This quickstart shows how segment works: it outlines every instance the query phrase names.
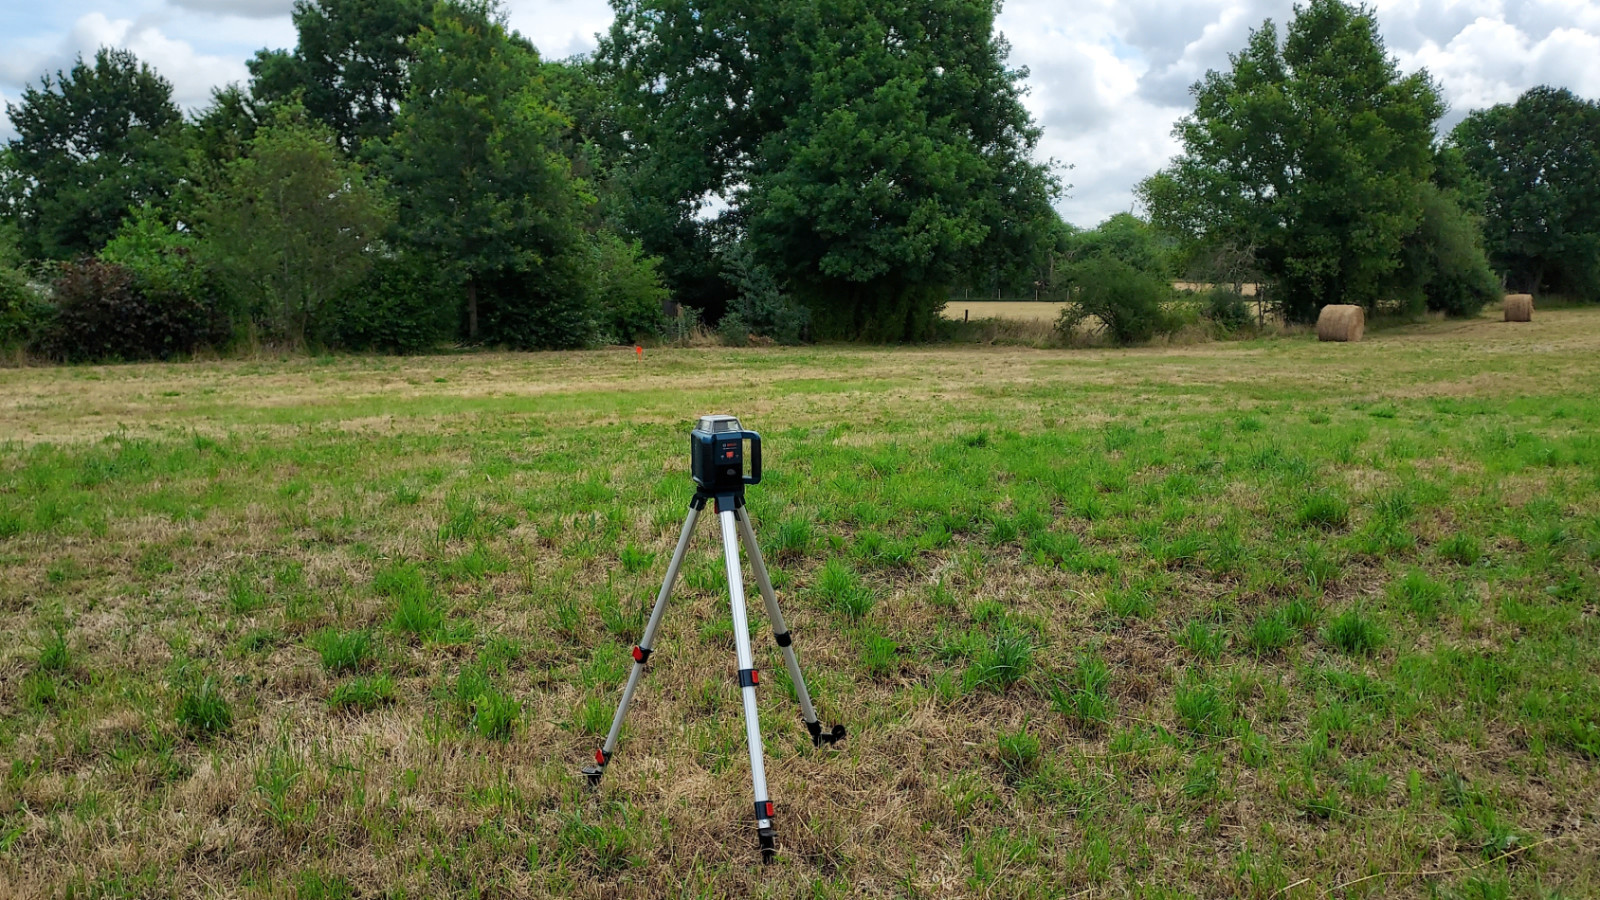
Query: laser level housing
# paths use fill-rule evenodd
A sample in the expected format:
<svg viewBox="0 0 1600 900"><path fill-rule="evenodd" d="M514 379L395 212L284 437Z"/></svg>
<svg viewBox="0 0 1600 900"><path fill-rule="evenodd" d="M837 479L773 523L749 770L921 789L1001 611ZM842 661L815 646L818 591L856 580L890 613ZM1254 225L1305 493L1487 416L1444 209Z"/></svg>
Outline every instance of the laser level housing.
<svg viewBox="0 0 1600 900"><path fill-rule="evenodd" d="M759 433L743 430L737 416L716 414L701 416L690 435L691 468L692 478L701 491L710 494L742 494L745 485L758 484L761 480L761 439Z"/></svg>

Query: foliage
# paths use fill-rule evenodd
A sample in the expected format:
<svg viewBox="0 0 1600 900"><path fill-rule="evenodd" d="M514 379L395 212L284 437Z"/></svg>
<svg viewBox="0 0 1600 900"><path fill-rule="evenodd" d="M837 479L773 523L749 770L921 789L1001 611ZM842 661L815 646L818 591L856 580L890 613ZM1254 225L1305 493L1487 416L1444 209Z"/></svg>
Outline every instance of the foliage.
<svg viewBox="0 0 1600 900"><path fill-rule="evenodd" d="M371 265L362 278L333 300L330 317L333 331L329 342L344 349L385 351L404 354L428 351L455 333L456 315L450 299L456 287L440 275L437 263L419 253L389 250L371 254Z"/></svg>
<svg viewBox="0 0 1600 900"><path fill-rule="evenodd" d="M16 244L15 228L10 223L0 222L0 351L24 345L34 338L40 320L45 314L42 301L23 268Z"/></svg>
<svg viewBox="0 0 1600 900"><path fill-rule="evenodd" d="M399 233L406 244L446 263L465 292L466 338L524 348L581 346L594 338L595 325L587 276L590 270L579 226L584 198L560 149L564 120L545 95L537 53L479 3L442 3L435 7L432 24L415 39L410 89L395 121L394 134L377 149L380 162L400 201Z"/></svg>
<svg viewBox="0 0 1600 900"><path fill-rule="evenodd" d="M1074 303L1063 309L1056 328L1068 336L1090 317L1098 319L1101 327L1116 343L1124 345L1147 342L1157 334L1172 331L1177 324L1163 307L1172 297L1172 289L1167 282L1113 257L1102 257L1088 260L1074 267L1071 277Z"/></svg>
<svg viewBox="0 0 1600 900"><path fill-rule="evenodd" d="M159 212L148 203L132 210L115 234L98 255L100 260L129 268L145 289L177 294L199 299L207 289L206 274L196 258L197 240L192 233L175 229L164 222Z"/></svg>
<svg viewBox="0 0 1600 900"><path fill-rule="evenodd" d="M225 165L223 185L208 197L200 214L204 254L231 294L275 333L297 345L329 339L337 330L327 314L333 301L360 281L369 264L374 243L392 220L393 212L381 192L358 167L344 158L327 128L306 121L302 110L284 106L248 143L246 156Z"/></svg>
<svg viewBox="0 0 1600 900"><path fill-rule="evenodd" d="M1047 203L1057 187L1048 170L1030 159L1039 134L1020 102L1019 72L1005 67L1005 45L994 36L994 0L952 0L892 7L852 0L752 4L747 0L618 0L616 20L600 51L624 96L636 159L633 177L646 249L673 260L698 251L718 228L741 229L758 259L810 310L816 336L895 341L929 337L947 285L995 254L1012 254L1037 220L1055 218ZM708 225L697 218L710 195L729 200L730 210Z"/></svg>
<svg viewBox="0 0 1600 900"><path fill-rule="evenodd" d="M810 311L785 292L767 267L757 262L749 245L741 242L724 251L723 259L729 280L735 285L737 298L724 323L731 317L735 320L735 328L766 337L784 345L798 345L807 337L810 323Z"/></svg>
<svg viewBox="0 0 1600 900"><path fill-rule="evenodd" d="M1069 261L1079 262L1091 259L1111 258L1119 260L1141 272L1168 279L1176 275L1171 238L1162 234L1147 222L1130 213L1116 213L1092 230L1076 232L1065 239L1065 255Z"/></svg>
<svg viewBox="0 0 1600 900"><path fill-rule="evenodd" d="M1455 196L1427 183L1422 190L1423 216L1418 230L1406 239L1402 255L1403 265L1395 280L1403 311L1415 311L1422 307L1453 316L1473 317L1487 304L1500 299L1501 291L1483 248L1479 221L1462 208Z"/></svg>
<svg viewBox="0 0 1600 900"><path fill-rule="evenodd" d="M143 283L131 268L91 258L62 265L52 285L53 313L36 345L47 356L69 361L163 359L193 352L197 347L221 341L227 336L211 305L195 296Z"/></svg>
<svg viewBox="0 0 1600 900"><path fill-rule="evenodd" d="M1485 238L1489 254L1514 287L1536 293L1548 290L1568 293L1591 301L1600 300L1600 102L1581 99L1567 90L1543 86L1530 89L1513 102L1472 113L1450 135L1466 166L1484 187Z"/></svg>
<svg viewBox="0 0 1600 900"><path fill-rule="evenodd" d="M603 330L613 342L629 342L662 335L666 327L663 304L670 296L659 275L660 259L644 255L639 241L624 238L609 230L602 230L590 238L594 265L593 288Z"/></svg>
<svg viewBox="0 0 1600 900"><path fill-rule="evenodd" d="M1263 274L1274 283L1276 298L1290 321L1311 322L1324 304L1349 303L1373 308L1386 296L1387 281L1399 266L1402 243L1422 221L1422 188L1432 169L1431 128L1444 109L1426 71L1403 75L1386 51L1372 11L1335 0L1313 0L1297 9L1282 44L1271 20L1256 29L1227 72L1210 71L1194 88L1196 110L1176 127L1185 152L1174 165L1143 183L1139 192L1155 223L1195 245L1250 247Z"/></svg>
<svg viewBox="0 0 1600 900"><path fill-rule="evenodd" d="M1214 287L1204 292L1199 299L1201 314L1215 325L1225 334L1233 334L1250 328L1254 324L1255 319L1243 297L1231 289L1223 287Z"/></svg>
<svg viewBox="0 0 1600 900"><path fill-rule="evenodd" d="M160 204L180 177L183 138L181 113L171 100L172 85L127 51L101 48L90 65L79 57L71 71L41 78L39 86L27 86L19 104L6 103L7 115L17 136L7 142L5 201L20 228L21 248L28 258L68 259L98 251L115 232L127 210L146 202Z"/></svg>
<svg viewBox="0 0 1600 900"><path fill-rule="evenodd" d="M364 141L385 138L390 132L397 109L408 88L407 74L414 61L414 38L430 22L431 0L297 0L291 17L299 39L294 51L260 50L249 63L252 96L258 101L278 103L297 100L313 118L332 129L345 149L355 151Z"/></svg>

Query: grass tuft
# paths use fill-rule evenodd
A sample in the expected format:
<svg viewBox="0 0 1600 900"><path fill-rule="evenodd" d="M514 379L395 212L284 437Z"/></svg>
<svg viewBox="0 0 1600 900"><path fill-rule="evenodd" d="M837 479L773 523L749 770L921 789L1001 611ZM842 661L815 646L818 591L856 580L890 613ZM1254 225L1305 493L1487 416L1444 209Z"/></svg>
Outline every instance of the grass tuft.
<svg viewBox="0 0 1600 900"><path fill-rule="evenodd" d="M375 655L372 635L366 631L339 632L331 627L313 634L310 644L318 653L325 670L333 674L340 674L360 671L370 665Z"/></svg>
<svg viewBox="0 0 1600 900"><path fill-rule="evenodd" d="M212 678L207 677L196 687L186 688L180 692L176 709L176 721L193 734L207 736L219 735L230 729L234 719L231 707Z"/></svg>
<svg viewBox="0 0 1600 900"><path fill-rule="evenodd" d="M1350 511L1349 503L1337 495L1324 491L1311 494L1302 500L1294 518L1299 526L1329 529L1343 528L1348 522Z"/></svg>
<svg viewBox="0 0 1600 900"><path fill-rule="evenodd" d="M858 620L866 616L875 605L876 599L869 588L863 584L854 570L846 563L837 559L829 559L818 575L817 590L826 605L832 610L848 619Z"/></svg>
<svg viewBox="0 0 1600 900"><path fill-rule="evenodd" d="M1330 621L1324 632L1324 640L1348 655L1363 656L1373 654L1383 643L1384 639L1382 631L1375 621L1358 608L1349 608Z"/></svg>
<svg viewBox="0 0 1600 900"><path fill-rule="evenodd" d="M997 692L1003 692L1023 679L1032 668L1034 648L1032 636L1024 630L1010 625L1003 625L990 642L986 643L971 662L964 675L964 686L969 690L976 688Z"/></svg>
<svg viewBox="0 0 1600 900"><path fill-rule="evenodd" d="M393 682L387 674L356 678L335 687L328 699L328 706L334 710L348 710L369 711L394 702L395 694Z"/></svg>

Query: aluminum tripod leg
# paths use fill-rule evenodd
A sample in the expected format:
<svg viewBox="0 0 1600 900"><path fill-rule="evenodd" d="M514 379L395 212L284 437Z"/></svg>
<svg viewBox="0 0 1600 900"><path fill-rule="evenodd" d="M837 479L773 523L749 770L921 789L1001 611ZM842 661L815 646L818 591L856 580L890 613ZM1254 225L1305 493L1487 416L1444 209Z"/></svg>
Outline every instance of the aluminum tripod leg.
<svg viewBox="0 0 1600 900"><path fill-rule="evenodd" d="M595 754L596 764L584 768L582 772L592 784L597 785L616 747L629 706L651 652L656 635L702 508L705 501L697 496L691 505L650 618L639 643L633 650L634 663L605 743Z"/></svg>
<svg viewBox="0 0 1600 900"><path fill-rule="evenodd" d="M730 599L733 629L751 769L758 836L764 861L770 861L775 853L775 831L772 825L773 807L769 797L764 768L764 754L759 724L755 690L758 680L750 644L740 560L737 518L733 502L724 506L720 501L718 506Z"/></svg>
<svg viewBox="0 0 1600 900"><path fill-rule="evenodd" d="M747 510L741 506L736 513L741 537L758 587L763 598L774 639L781 651L801 709L803 719L815 746L834 743L845 738L844 725L836 725L831 732L824 732L816 714L792 643L792 639L780 610Z"/></svg>

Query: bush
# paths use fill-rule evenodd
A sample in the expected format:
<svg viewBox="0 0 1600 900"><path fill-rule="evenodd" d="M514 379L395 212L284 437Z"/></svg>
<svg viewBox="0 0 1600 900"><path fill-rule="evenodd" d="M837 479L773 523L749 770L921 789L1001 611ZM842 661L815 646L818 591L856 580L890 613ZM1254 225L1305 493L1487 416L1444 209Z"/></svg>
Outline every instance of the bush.
<svg viewBox="0 0 1600 900"><path fill-rule="evenodd" d="M1227 288L1215 287L1200 296L1201 315L1215 325L1226 335L1246 330L1254 323L1254 317L1242 296Z"/></svg>
<svg viewBox="0 0 1600 900"><path fill-rule="evenodd" d="M328 343L345 349L413 353L430 350L450 335L455 323L458 288L440 276L441 267L419 254L392 253L378 256L363 279L333 300L328 334L322 337Z"/></svg>
<svg viewBox="0 0 1600 900"><path fill-rule="evenodd" d="M21 270L0 264L0 350L29 344L36 339L42 327L49 320L49 308L31 286L27 277Z"/></svg>
<svg viewBox="0 0 1600 900"><path fill-rule="evenodd" d="M1401 296L1402 312L1416 312L1422 308L1456 317L1473 317L1487 304L1500 298L1500 285L1484 252L1479 221L1463 208L1454 195L1429 184L1424 186L1422 219L1416 231L1403 246L1401 271L1397 274L1397 293Z"/></svg>
<svg viewBox="0 0 1600 900"><path fill-rule="evenodd" d="M548 349L573 349L593 344L598 336L597 312L580 258L569 253L546 258L543 264L532 270L507 269L486 274L480 278L479 299L480 340L487 344L498 344L521 350Z"/></svg>
<svg viewBox="0 0 1600 900"><path fill-rule="evenodd" d="M737 298L729 316L737 316L737 326L747 332L767 337L781 344L798 345L809 336L810 311L797 303L781 289L776 279L766 267L757 262L748 247L741 242L724 254L727 275L737 290ZM729 327L725 316L722 327Z"/></svg>
<svg viewBox="0 0 1600 900"><path fill-rule="evenodd" d="M1079 264L1071 275L1075 304L1064 309L1057 325L1058 330L1069 335L1090 316L1100 319L1103 329L1115 343L1123 345L1146 342L1159 333L1169 333L1175 324L1162 305L1171 298L1172 288L1159 277L1141 271L1116 258L1097 258Z"/></svg>
<svg viewBox="0 0 1600 900"><path fill-rule="evenodd" d="M199 346L223 341L228 333L212 305L178 291L161 289L157 284L142 283L129 267L90 258L63 266L51 289L56 311L37 342L45 354L69 361L163 359L192 352Z"/></svg>
<svg viewBox="0 0 1600 900"><path fill-rule="evenodd" d="M665 334L667 324L663 304L670 296L659 273L660 258L645 255L638 241L625 239L609 231L601 231L592 237L593 277L594 291L604 340L620 343L634 342L647 337L659 337Z"/></svg>

